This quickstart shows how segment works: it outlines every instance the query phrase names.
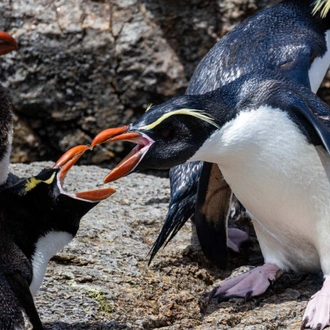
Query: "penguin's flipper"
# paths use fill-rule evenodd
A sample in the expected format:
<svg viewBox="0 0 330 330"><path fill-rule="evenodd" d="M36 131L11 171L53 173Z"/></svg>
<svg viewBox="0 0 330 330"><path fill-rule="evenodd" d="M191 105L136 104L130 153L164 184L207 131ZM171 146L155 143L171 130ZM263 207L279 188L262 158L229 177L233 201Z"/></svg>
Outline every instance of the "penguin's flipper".
<svg viewBox="0 0 330 330"><path fill-rule="evenodd" d="M33 298L28 285L27 281L23 275L19 271L15 271L8 274L6 274L6 278L10 286L21 305L33 327L34 330L43 330L43 327L37 311L34 302Z"/></svg>
<svg viewBox="0 0 330 330"><path fill-rule="evenodd" d="M305 90L305 92L303 96L293 93L287 93L285 92L281 95L283 96L282 101L283 103L283 97L287 102L287 104L294 114L299 117L303 116L313 127L325 148L330 153L330 107L315 95L309 91Z"/></svg>
<svg viewBox="0 0 330 330"><path fill-rule="evenodd" d="M198 188L195 218L196 229L200 244L203 251L207 258L214 264L221 269L225 269L228 262L227 235L227 226L230 208L232 193L230 187L224 179L218 165L204 162Z"/></svg>
<svg viewBox="0 0 330 330"><path fill-rule="evenodd" d="M163 226L150 252L149 265L162 246L166 246L182 227L188 219L192 217L195 211L196 199L196 193L200 177L202 162L190 162L170 169L170 175L171 197L169 205L169 209ZM185 170L180 170L183 165Z"/></svg>

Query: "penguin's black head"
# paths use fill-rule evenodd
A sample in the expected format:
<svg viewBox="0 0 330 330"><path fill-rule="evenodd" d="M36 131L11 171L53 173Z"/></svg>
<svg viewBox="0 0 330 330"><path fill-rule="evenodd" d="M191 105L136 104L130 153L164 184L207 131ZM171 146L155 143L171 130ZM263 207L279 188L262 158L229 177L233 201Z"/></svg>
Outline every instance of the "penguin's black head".
<svg viewBox="0 0 330 330"><path fill-rule="evenodd" d="M138 144L109 175L105 178L104 182L109 182L117 179L131 172L146 169L167 169L184 162L190 159L203 144L205 141L218 126L214 121L205 111L205 104L201 102L200 96L193 96L185 95L170 100L149 110L139 119L131 125L117 128L113 128L105 130L96 136L91 145L93 147L98 144L106 142L123 140L132 142Z"/></svg>
<svg viewBox="0 0 330 330"><path fill-rule="evenodd" d="M87 146L78 146L71 149L60 158L55 164L53 168L45 169L35 176L20 180L13 183L9 183L2 187L0 191L0 212L3 219L10 219L10 226L16 228L24 228L29 225L33 230L34 235L41 236L50 231L63 231L68 232L74 236L79 226L80 219L92 208L102 200L105 199L115 192L113 188L72 193L68 193L63 189L63 185L66 174L72 166L89 147Z"/></svg>

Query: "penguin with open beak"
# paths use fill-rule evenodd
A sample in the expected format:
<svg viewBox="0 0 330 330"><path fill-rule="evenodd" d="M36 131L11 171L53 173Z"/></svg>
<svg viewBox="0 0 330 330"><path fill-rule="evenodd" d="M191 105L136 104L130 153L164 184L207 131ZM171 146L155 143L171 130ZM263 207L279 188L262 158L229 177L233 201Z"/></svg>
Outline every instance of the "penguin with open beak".
<svg viewBox="0 0 330 330"><path fill-rule="evenodd" d="M43 328L34 303L33 296L38 290L41 284L50 258L68 244L76 234L82 217L97 204L114 193L114 189L110 188L74 193L68 193L63 188L64 178L73 165L89 147L85 146L76 146L65 153L55 164L52 168L44 169L38 174L25 179L21 179L9 174L9 167L13 125L12 120L12 110L9 96L6 90L0 86L0 289L0 329L13 330L24 329L24 313L35 330ZM5 32L0 32L0 54L6 54L17 47L16 41Z"/></svg>
<svg viewBox="0 0 330 330"><path fill-rule="evenodd" d="M260 69L276 70L316 92L320 85L330 63L330 15L327 11L330 5L330 1L298 0L285 0L274 6L261 11L239 24L219 41L208 53L197 67L190 81L186 94L193 95L206 93L222 86L249 72ZM196 231L203 251L210 261L220 268L225 268L227 264L227 246L237 252L247 239L247 234L227 227L232 195L231 190L218 168L207 162L190 162L170 169L171 194L168 213L161 231L152 249L149 264L161 247L172 239L188 219L192 218L196 226Z"/></svg>
<svg viewBox="0 0 330 330"><path fill-rule="evenodd" d="M0 329L23 329L24 323L22 312L26 314L34 329L43 329L33 301L33 297L42 283L48 260L72 240L78 231L81 218L101 201L107 198L116 191L111 188L73 193L66 192L63 188L63 184L66 174L72 166L89 146L77 146L65 153L55 164L53 168L44 169L38 174L25 179L10 178L10 182L0 186L0 280L2 289L0 295L1 308L0 315Z"/></svg>
<svg viewBox="0 0 330 330"><path fill-rule="evenodd" d="M127 126L105 130L94 138L92 147L100 143L123 140L137 143L136 147L105 177L105 182L110 182L130 173L146 169L166 169L188 161L205 161L216 164L220 169L224 179L251 216L264 259L265 264L231 280L227 280L214 290L212 295L220 300L232 297L243 297L247 299L264 293L271 283L277 279L286 271L323 271L325 280L322 289L313 296L308 304L303 320L303 326L320 329L330 324L330 243L328 238L330 234L330 108L306 87L274 71L261 70L245 75L214 91L201 95L186 95L174 98L160 105L153 107L135 122Z"/></svg>

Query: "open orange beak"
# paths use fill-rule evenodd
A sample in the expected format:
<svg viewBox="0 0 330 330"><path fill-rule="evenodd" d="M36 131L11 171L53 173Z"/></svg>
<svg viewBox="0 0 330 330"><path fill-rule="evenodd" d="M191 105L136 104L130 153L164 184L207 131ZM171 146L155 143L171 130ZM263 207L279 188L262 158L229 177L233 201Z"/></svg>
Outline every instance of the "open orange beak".
<svg viewBox="0 0 330 330"><path fill-rule="evenodd" d="M18 48L16 40L12 37L12 36L5 32L1 31L0 32L0 55L3 55L8 53Z"/></svg>
<svg viewBox="0 0 330 330"><path fill-rule="evenodd" d="M142 133L138 132L130 131L128 126L124 126L122 127L114 128L110 128L103 131L98 134L94 139L91 144L91 148L95 147L94 146L102 143L118 141L127 141L132 142L138 144L104 179L104 183L114 181L126 175L134 170L154 142L152 139Z"/></svg>
<svg viewBox="0 0 330 330"><path fill-rule="evenodd" d="M63 186L64 180L67 174L70 169L79 159L83 155L86 150L90 149L90 147L86 145L79 145L72 148L62 155L58 160L52 168L59 168L58 179L58 185L61 192L74 198L75 198L91 202L98 202L107 198L112 195L116 190L112 188L107 188L82 192L78 192L73 194L69 194L64 191Z"/></svg>

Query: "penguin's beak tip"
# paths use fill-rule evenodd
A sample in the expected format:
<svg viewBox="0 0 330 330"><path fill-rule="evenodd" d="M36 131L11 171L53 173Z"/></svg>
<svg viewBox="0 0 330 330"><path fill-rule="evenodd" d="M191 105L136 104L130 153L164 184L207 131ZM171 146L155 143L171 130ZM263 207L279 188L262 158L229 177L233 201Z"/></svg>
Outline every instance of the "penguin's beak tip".
<svg viewBox="0 0 330 330"><path fill-rule="evenodd" d="M0 55L3 55L8 53L18 48L18 45L15 39L9 34L5 32L1 31L0 32Z"/></svg>
<svg viewBox="0 0 330 330"><path fill-rule="evenodd" d="M125 132L129 129L129 126L127 125L125 126L119 127L106 129L99 133L93 140L90 147L92 149L97 145L108 142L112 141L114 137L115 137Z"/></svg>
<svg viewBox="0 0 330 330"><path fill-rule="evenodd" d="M134 171L144 156L148 151L151 146L154 142L150 137L141 132L135 130L131 130L131 126L121 126L123 127L110 128L105 130L101 132L96 136L91 144L91 148L95 147L94 146L102 143L120 141L127 141L137 144L128 155L104 178L104 183L108 183L116 180Z"/></svg>
<svg viewBox="0 0 330 330"><path fill-rule="evenodd" d="M53 168L58 168L59 170L58 179L59 177L60 185L62 186L65 178L68 172L71 168L80 158L84 154L86 150L90 150L92 148L88 145L79 145L70 149L61 156L54 165ZM113 188L105 188L103 189L93 190L75 193L74 195L76 198L84 200L90 202L99 202L105 199L114 194L116 190Z"/></svg>

